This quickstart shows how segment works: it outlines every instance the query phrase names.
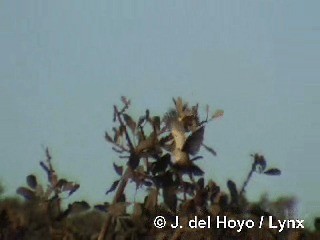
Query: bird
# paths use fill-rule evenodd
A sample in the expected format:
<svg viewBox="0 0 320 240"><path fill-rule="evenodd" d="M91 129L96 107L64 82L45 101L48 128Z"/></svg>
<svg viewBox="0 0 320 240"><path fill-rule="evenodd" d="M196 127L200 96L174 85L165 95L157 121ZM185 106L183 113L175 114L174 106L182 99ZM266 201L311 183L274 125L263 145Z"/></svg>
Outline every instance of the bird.
<svg viewBox="0 0 320 240"><path fill-rule="evenodd" d="M178 97L177 100L173 98L173 101L175 105L175 109L171 110L172 117L177 119L182 125L187 132L195 131L200 124L198 114L198 104L190 108L187 103L184 103L181 97Z"/></svg>
<svg viewBox="0 0 320 240"><path fill-rule="evenodd" d="M203 171L199 167L195 165L190 157L191 154L193 156L197 154L200 148L203 141L204 131L204 126L199 127L198 129L193 132L188 136L184 130L183 126L178 122L173 122L171 130L173 138L173 147L172 154L174 158L174 166L183 172L187 172L188 173L192 172L196 175L202 175Z"/></svg>
<svg viewBox="0 0 320 240"><path fill-rule="evenodd" d="M172 109L166 114L165 119L166 125L171 133L173 140L171 147L171 151L174 158L173 167L183 174L184 173L192 174L197 175L202 175L203 171L196 165L195 165L189 155L193 156L197 154L202 144L204 136L204 126L199 123L198 113L197 110L197 106L189 108L187 104L184 104L180 96L177 100L173 99L175 105L175 109Z"/></svg>

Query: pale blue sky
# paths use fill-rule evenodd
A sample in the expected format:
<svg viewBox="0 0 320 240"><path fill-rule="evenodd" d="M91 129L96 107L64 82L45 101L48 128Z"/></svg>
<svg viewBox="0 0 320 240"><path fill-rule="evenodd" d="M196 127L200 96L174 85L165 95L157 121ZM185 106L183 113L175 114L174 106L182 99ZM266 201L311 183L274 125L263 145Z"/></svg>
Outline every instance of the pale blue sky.
<svg viewBox="0 0 320 240"><path fill-rule="evenodd" d="M248 196L253 200L266 191L273 197L284 195L295 195L301 201L301 218L320 215L320 165L318 149L320 145L320 73L320 27L320 1L271 0L209 1L48 1L1 1L0 2L0 105L1 109L0 144L1 181L5 184L8 194L12 194L18 186L25 183L25 176L31 173L42 174L39 163L44 157L42 146L50 146L55 165L63 177L67 177L80 183L81 187L73 199L84 198L93 203L110 199L103 194L116 177L112 169L112 162L118 159L104 140L104 131L112 128L112 105L119 102L120 95L127 95L134 104L132 115L139 116L147 106L154 113L162 113L170 107L174 96L181 96L191 101L225 110L225 117L209 126L205 138L206 142L217 150L219 157L213 158L205 153L206 159L200 165L207 170L207 177L212 177L224 188L228 177L242 183L251 165L250 154L257 151L265 155L270 165L281 169L284 174L280 177L257 176L249 185Z"/></svg>

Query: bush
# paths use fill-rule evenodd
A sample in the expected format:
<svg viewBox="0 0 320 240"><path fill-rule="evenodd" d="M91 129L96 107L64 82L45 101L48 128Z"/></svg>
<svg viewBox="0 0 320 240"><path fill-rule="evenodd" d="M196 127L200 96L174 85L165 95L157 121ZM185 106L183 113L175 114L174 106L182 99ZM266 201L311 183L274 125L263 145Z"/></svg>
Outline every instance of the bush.
<svg viewBox="0 0 320 240"><path fill-rule="evenodd" d="M111 185L106 194L114 193L113 201L97 204L92 209L86 201L73 202L63 209L62 201L77 191L81 185L59 177L53 166L51 154L46 148L46 160L39 163L46 174L48 181L47 188L40 184L34 174L27 176L27 187L19 187L16 192L25 198L24 202L14 199L2 200L0 207L0 240L8 239L166 239L301 239L303 236L308 239L316 239L318 235L309 231L296 230L287 228L283 232L268 227L269 215L274 220L287 218L294 207L294 199L284 198L272 203L265 196L259 203L250 203L245 196L247 184L255 173L276 176L281 174L280 169L268 167L264 156L257 153L251 155L252 165L245 181L240 186L230 179L227 183L228 192L223 192L215 181L203 178L205 171L197 165L197 161L203 159L199 154L201 149L208 151L213 157L218 153L204 142L205 126L223 115L222 109L211 112L207 106L204 119L199 118L198 105L190 106L179 98L173 100L175 106L162 116L152 116L148 109L144 115L135 120L128 113L131 102L122 96L122 107L114 106L114 123L113 134L105 133L105 138L124 164L113 163L113 168L119 177ZM258 224L262 216L266 219L260 228L244 228L240 231L236 228L217 228L217 218L225 216L230 220L251 220ZM134 184L136 192L143 188L145 195L144 201L127 201L127 186L129 182ZM196 217L209 220L211 228L199 229L192 229L187 226L188 221ZM154 221L157 216L163 216L168 223L162 229L154 227ZM179 216L179 222L184 228L171 228L170 224L176 223L176 216ZM314 226L319 226L317 218Z"/></svg>

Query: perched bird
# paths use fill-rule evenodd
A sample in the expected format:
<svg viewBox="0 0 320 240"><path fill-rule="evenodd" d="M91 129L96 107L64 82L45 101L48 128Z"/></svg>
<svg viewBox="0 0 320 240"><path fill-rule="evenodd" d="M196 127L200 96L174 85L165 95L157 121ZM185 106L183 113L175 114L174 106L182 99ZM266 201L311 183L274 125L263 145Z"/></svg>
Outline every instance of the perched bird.
<svg viewBox="0 0 320 240"><path fill-rule="evenodd" d="M194 106L190 108L187 103L183 103L182 98L180 97L179 96L177 100L173 98L173 101L175 105L175 109L170 110L171 116L171 118L174 118L179 121L182 125L186 132L195 131L200 125L198 114L198 105Z"/></svg>
<svg viewBox="0 0 320 240"><path fill-rule="evenodd" d="M182 99L178 98L177 100L173 99L175 104L176 109L173 109L168 112L165 119L167 127L171 133L173 140L171 151L174 158L173 164L176 169L183 173L198 175L202 175L203 171L197 166L193 162L191 158L190 160L190 155L195 156L198 152L203 142L204 130L204 126L200 125L197 111L197 107L189 108L187 104L183 104Z"/></svg>
<svg viewBox="0 0 320 240"><path fill-rule="evenodd" d="M143 157L153 156L155 154L160 154L162 153L162 149L159 145L158 137L160 130L160 118L158 117L153 117L152 119L147 116L148 119L147 119L152 126L153 130L150 134L149 136L145 137L143 132L143 135L139 137L139 142L137 146L133 147L133 149L131 149L131 153L130 155L128 164L134 169L139 165L140 158Z"/></svg>
<svg viewBox="0 0 320 240"><path fill-rule="evenodd" d="M183 172L196 175L202 175L203 171L199 167L195 165L190 157L191 154L193 156L197 154L201 146L203 140L204 130L204 126L200 127L188 136L187 137L186 133L180 122L173 122L171 131L174 140L173 145L173 149L172 153L174 157L174 163L173 163L175 167Z"/></svg>

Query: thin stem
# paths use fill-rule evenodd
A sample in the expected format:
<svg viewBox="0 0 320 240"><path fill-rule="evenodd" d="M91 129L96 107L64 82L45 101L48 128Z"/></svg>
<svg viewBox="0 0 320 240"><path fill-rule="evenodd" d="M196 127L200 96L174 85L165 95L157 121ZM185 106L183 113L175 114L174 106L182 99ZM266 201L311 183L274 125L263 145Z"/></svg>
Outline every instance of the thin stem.
<svg viewBox="0 0 320 240"><path fill-rule="evenodd" d="M118 203L124 191L130 176L132 171L131 168L132 167L127 167L127 168L119 184L115 195L113 200L112 204L114 204ZM108 214L104 225L102 228L98 237L98 240L104 240L107 234L111 220L112 220L112 215Z"/></svg>
<svg viewBox="0 0 320 240"><path fill-rule="evenodd" d="M116 106L114 104L114 110L117 118L119 122L121 127L124 129L126 137L126 139L130 149L130 151L134 151L134 147L131 140L126 128L126 127L122 120L119 112Z"/></svg>
<svg viewBox="0 0 320 240"><path fill-rule="evenodd" d="M247 186L251 178L255 168L254 167L253 165L252 168L248 175L246 180L243 185L240 192L240 196L241 196L245 193L245 189Z"/></svg>

